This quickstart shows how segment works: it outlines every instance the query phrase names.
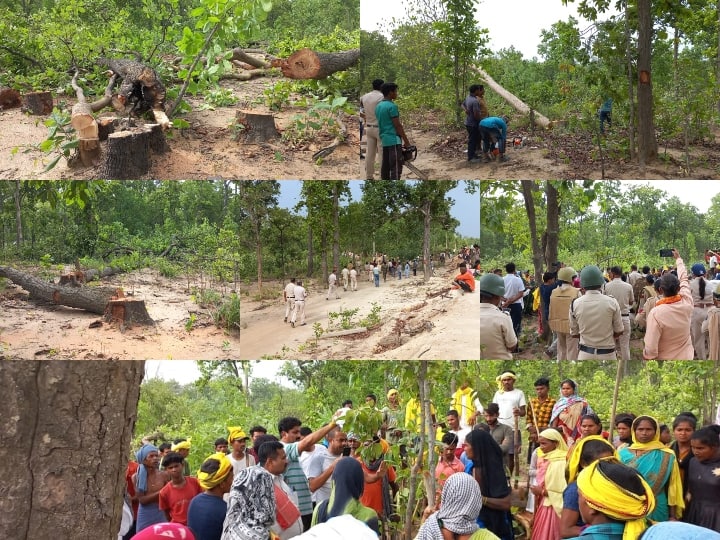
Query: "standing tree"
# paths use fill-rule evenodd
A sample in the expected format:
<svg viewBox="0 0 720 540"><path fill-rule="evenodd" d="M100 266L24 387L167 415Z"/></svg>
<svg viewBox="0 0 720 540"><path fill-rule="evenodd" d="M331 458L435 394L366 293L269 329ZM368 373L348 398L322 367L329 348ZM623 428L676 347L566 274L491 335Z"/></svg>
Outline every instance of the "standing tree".
<svg viewBox="0 0 720 540"><path fill-rule="evenodd" d="M4 361L0 370L0 385L3 389L5 411L0 432L0 452L4 473L0 478L0 529L6 538L30 539L51 538L72 538L76 540L95 540L99 538L116 538L120 527L125 482L124 478L138 405L140 384L144 374L144 361L43 362Z"/></svg>
<svg viewBox="0 0 720 540"><path fill-rule="evenodd" d="M646 163L653 161L657 156L657 144L653 114L653 101L651 69L652 51L653 23L650 0L637 0L638 20L638 91L638 153L641 176L644 172Z"/></svg>

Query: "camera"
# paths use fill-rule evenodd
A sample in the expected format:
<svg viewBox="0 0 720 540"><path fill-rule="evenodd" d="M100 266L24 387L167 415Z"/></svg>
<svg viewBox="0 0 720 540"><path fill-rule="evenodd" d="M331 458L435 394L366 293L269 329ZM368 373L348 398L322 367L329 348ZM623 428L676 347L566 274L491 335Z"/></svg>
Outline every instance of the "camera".
<svg viewBox="0 0 720 540"><path fill-rule="evenodd" d="M672 249L661 249L659 252L659 256L662 257L671 257L673 256Z"/></svg>
<svg viewBox="0 0 720 540"><path fill-rule="evenodd" d="M343 448L342 452L342 456L346 456L344 457L350 456L351 452L351 447L347 446Z"/></svg>

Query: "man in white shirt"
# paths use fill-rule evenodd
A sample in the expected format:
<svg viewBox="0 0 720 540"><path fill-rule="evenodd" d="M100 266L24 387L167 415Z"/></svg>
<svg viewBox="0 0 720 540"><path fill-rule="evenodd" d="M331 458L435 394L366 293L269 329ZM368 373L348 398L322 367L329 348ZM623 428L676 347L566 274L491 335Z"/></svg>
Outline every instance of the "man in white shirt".
<svg viewBox="0 0 720 540"><path fill-rule="evenodd" d="M307 293L306 289L302 285L302 281L298 280L294 289L294 294L295 300L294 307L291 318L291 326L295 328L295 323L299 314L300 320L300 325L305 325L305 304Z"/></svg>
<svg viewBox="0 0 720 540"><path fill-rule="evenodd" d="M229 442L233 451L228 456L233 466L233 474L237 474L240 470L256 465L255 458L246 450L247 442L249 438L240 427L229 427Z"/></svg>
<svg viewBox="0 0 720 540"><path fill-rule="evenodd" d="M284 300L286 306L284 322L288 322L288 318L293 310L294 306L294 295L295 283L296 279L293 277L290 281L285 287L283 292Z"/></svg>
<svg viewBox="0 0 720 540"><path fill-rule="evenodd" d="M356 291L357 289L357 272L355 268L353 267L350 271L350 283L351 291Z"/></svg>
<svg viewBox="0 0 720 540"><path fill-rule="evenodd" d="M473 429L469 427L461 427L458 411L452 409L446 412L446 424L449 432L455 434L458 438L457 448L460 449L460 453L461 455L464 442L467 435Z"/></svg>
<svg viewBox="0 0 720 540"><path fill-rule="evenodd" d="M327 301L331 295L334 295L336 300L340 298L337 294L336 290L337 276L336 277L337 268L333 268L332 272L328 278L329 287L326 299Z"/></svg>
<svg viewBox="0 0 720 540"><path fill-rule="evenodd" d="M505 301L503 306L509 309L516 337L519 339L521 331L523 304L523 298L527 288L521 278L515 274L516 270L515 263L511 262L505 265L506 275L503 279L505 287Z"/></svg>
<svg viewBox="0 0 720 540"><path fill-rule="evenodd" d="M260 461L260 466L272 475L276 504L276 518L270 530L282 540L288 540L302 534L304 528L298 505L298 498L296 493L284 480L282 475L286 472L288 465L288 459L282 443L275 441L262 443L258 449ZM291 522L281 525L278 520L278 515Z"/></svg>
<svg viewBox="0 0 720 540"><path fill-rule="evenodd" d="M610 270L610 275L611 281L605 284L604 289L605 294L614 298L620 307L621 316L624 330L622 335L615 340L620 353L620 358L626 362L630 360L630 334L631 330L630 317L630 310L634 303L634 298L633 287L628 283L622 281L622 269L618 266L613 266Z"/></svg>
<svg viewBox="0 0 720 540"><path fill-rule="evenodd" d="M372 91L362 96L360 100L361 110L361 116L364 120L367 149L365 164L366 168L366 180L374 180L375 160L376 154L378 154L382 163L382 147L379 132L378 121L375 114L376 105L385 99L380 89L384 82L382 79L377 79L372 82L373 87Z"/></svg>
<svg viewBox="0 0 720 540"><path fill-rule="evenodd" d="M331 491L331 477L336 463L343 455L343 450L347 447L349 450L347 435L338 427L329 432L326 436L328 443L327 452L317 454L312 457L308 467L307 475L312 496L313 503L319 503L325 500L329 499Z"/></svg>
<svg viewBox="0 0 720 540"><path fill-rule="evenodd" d="M522 443L520 430L516 428L515 417L524 417L526 414L526 398L524 392L513 387L518 376L512 371L508 370L497 377L495 382L498 382L500 389L495 392L492 402L498 404L499 410L499 414L498 421L503 424L509 426L514 430L515 440L508 452L508 460L511 466L517 461L519 467L519 449ZM518 452L515 452L517 446Z"/></svg>
<svg viewBox="0 0 720 540"><path fill-rule="evenodd" d="M349 270L346 265L342 270L341 274L342 274L343 285L344 291L347 291L348 286L349 282Z"/></svg>

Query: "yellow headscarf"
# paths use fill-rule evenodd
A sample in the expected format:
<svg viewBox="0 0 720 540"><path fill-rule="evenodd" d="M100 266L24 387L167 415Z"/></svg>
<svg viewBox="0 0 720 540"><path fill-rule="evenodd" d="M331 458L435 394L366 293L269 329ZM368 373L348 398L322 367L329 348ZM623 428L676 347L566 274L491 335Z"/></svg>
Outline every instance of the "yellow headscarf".
<svg viewBox="0 0 720 540"><path fill-rule="evenodd" d="M585 499L589 507L598 511L615 520L626 522L623 534L623 540L636 540L646 528L646 516L655 509L655 497L650 487L644 479L638 474L645 492L643 495L638 495L623 488L605 476L599 467L599 463L608 462L620 463L613 458L603 458L594 462L581 471L577 479L578 489Z"/></svg>
<svg viewBox="0 0 720 540"><path fill-rule="evenodd" d="M243 431L241 427L228 427L229 435L229 442L231 443L235 440L243 439L247 437L245 432Z"/></svg>
<svg viewBox="0 0 720 540"><path fill-rule="evenodd" d="M613 453L613 457L618 457L614 448L609 442L599 435L593 435L591 436L583 437L576 442L570 454L568 461L568 483L572 483L576 479L579 472L581 456L585 443L589 441L596 440L601 441L607 445L609 450Z"/></svg>
<svg viewBox="0 0 720 540"><path fill-rule="evenodd" d="M633 444L629 446L629 450L639 450L647 452L654 450L658 450L669 453L673 457L672 462L672 469L668 483L667 492L668 506L676 506L676 518L680 518L685 507L682 485L682 480L674 451L663 444L660 440L660 430L658 421L653 417L646 415L638 416L633 422L631 428ZM647 420L649 418L652 420L656 427L654 439L647 443L642 443L637 441L635 432L639 421Z"/></svg>
<svg viewBox="0 0 720 540"><path fill-rule="evenodd" d="M507 371L509 372L505 372L500 375L496 377L496 382L498 385L499 390L501 393L505 390L504 389L502 382L501 382L503 378L511 378L515 380L519 379L518 378L514 373Z"/></svg>
<svg viewBox="0 0 720 540"><path fill-rule="evenodd" d="M172 445L171 450L171 451L176 452L179 450L183 449L190 450L191 446L191 442L189 438L188 439L179 443Z"/></svg>
<svg viewBox="0 0 720 540"><path fill-rule="evenodd" d="M219 469L213 474L202 472L202 470L198 470L197 477L198 481L202 488L207 491L219 485L227 478L228 474L232 474L233 470L232 463L225 453L217 452L207 457L205 461L212 459L219 461L220 463Z"/></svg>
<svg viewBox="0 0 720 540"><path fill-rule="evenodd" d="M553 441L557 443L556 448L548 453L544 453L542 450L538 450L538 455L548 460L553 461L561 459L565 461L568 452L568 448L562 435L554 428L548 428L540 433L539 436L540 437Z"/></svg>

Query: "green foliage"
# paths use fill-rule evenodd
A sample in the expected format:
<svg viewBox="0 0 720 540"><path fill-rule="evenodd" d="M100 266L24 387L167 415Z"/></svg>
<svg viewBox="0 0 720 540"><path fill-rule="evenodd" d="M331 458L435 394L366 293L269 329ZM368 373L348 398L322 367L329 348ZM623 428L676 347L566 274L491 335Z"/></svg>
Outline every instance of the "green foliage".
<svg viewBox="0 0 720 540"><path fill-rule="evenodd" d="M75 136L75 131L70 122L71 118L68 111L54 107L52 112L48 118L44 121L44 125L48 128L47 138L39 144L26 146L24 152L26 153L34 150L38 150L53 158L46 165L43 172L51 171L63 157L69 161L71 156L77 148L79 143ZM10 151L14 155L19 151L20 147L15 147Z"/></svg>
<svg viewBox="0 0 720 540"><path fill-rule="evenodd" d="M353 319L357 314L360 308L348 309L342 309L342 305L340 311L327 313L329 321L328 326L328 332L334 328L338 327L346 330L355 327L357 323L353 323ZM339 323L335 322L339 319Z"/></svg>
<svg viewBox="0 0 720 540"><path fill-rule="evenodd" d="M188 319L185 323L185 328L186 332L190 333L194 327L195 324L197 320L197 316L195 313L191 313Z"/></svg>
<svg viewBox="0 0 720 540"><path fill-rule="evenodd" d="M216 88L205 93L204 98L204 103L200 108L201 110L206 109L213 109L217 107L226 107L231 106L237 103L239 99L231 89L223 88Z"/></svg>
<svg viewBox="0 0 720 540"><path fill-rule="evenodd" d="M359 325L368 328L375 326L381 322L380 314L381 306L377 302L372 302L371 305L372 306L369 314L365 318L361 319Z"/></svg>
<svg viewBox="0 0 720 540"><path fill-rule="evenodd" d="M294 144L306 142L316 138L319 133L326 133L332 136L337 136L341 133L337 118L338 111L347 110L347 97L341 97L336 97L331 100L327 97L314 103L310 108L303 113L295 115L291 120L291 124L288 126L283 134L283 138L290 141Z"/></svg>

